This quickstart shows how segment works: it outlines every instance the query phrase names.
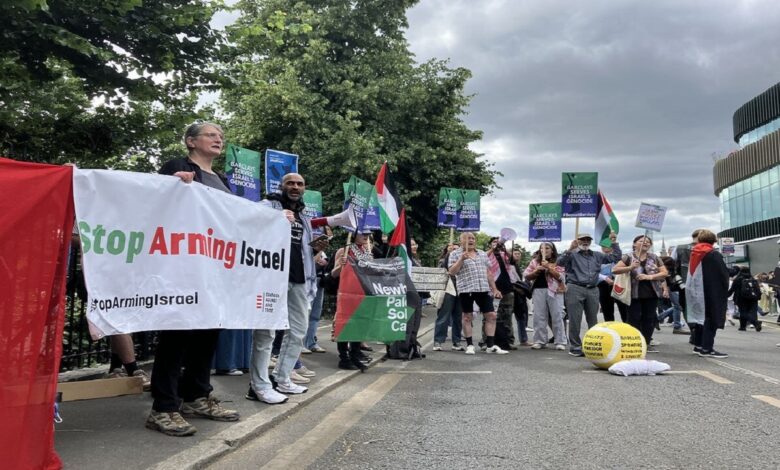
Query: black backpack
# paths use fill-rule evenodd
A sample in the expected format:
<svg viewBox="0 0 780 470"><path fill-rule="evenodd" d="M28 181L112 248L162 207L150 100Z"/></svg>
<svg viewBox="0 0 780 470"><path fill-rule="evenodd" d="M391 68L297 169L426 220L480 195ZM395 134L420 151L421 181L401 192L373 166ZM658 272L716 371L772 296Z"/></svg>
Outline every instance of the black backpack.
<svg viewBox="0 0 780 470"><path fill-rule="evenodd" d="M742 300L755 301L760 299L761 293L759 285L757 280L751 277L742 280L740 288L740 299Z"/></svg>

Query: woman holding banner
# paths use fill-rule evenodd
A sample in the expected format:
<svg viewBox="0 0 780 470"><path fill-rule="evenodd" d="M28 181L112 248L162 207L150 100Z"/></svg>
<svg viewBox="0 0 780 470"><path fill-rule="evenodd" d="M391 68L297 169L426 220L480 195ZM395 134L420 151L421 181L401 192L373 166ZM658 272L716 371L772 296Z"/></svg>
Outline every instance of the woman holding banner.
<svg viewBox="0 0 780 470"><path fill-rule="evenodd" d="M564 267L556 265L558 254L554 244L545 242L540 244L539 250L534 253L532 260L524 272L524 278L531 284L534 315L533 324L534 332L532 349L538 350L546 347L548 340L548 323L551 323L556 350L565 351L567 339L565 333L563 318L563 309L565 285L565 271Z"/></svg>
<svg viewBox="0 0 780 470"><path fill-rule="evenodd" d="M624 255L612 270L616 274L631 273L631 302L628 313L628 323L640 330L647 344L647 352L653 353L658 351L650 344L656 320L658 301L664 295L668 296L668 292L662 291L661 283L668 275L667 269L658 257L652 251L652 240L645 235L639 235L633 239L633 252L629 255Z"/></svg>
<svg viewBox="0 0 780 470"><path fill-rule="evenodd" d="M491 272L487 255L484 251L476 249L476 241L474 233L465 232L460 235L461 247L453 251L449 257L449 274L456 276L456 283L462 310L462 321L463 331L467 343L466 354L472 355L476 353L472 338L472 323L475 302L484 316L487 349L486 353L505 354L509 353L494 344L496 324L496 315L493 305L493 298L501 299L502 295L496 286Z"/></svg>
<svg viewBox="0 0 780 470"><path fill-rule="evenodd" d="M370 233L355 233L355 241L346 248L340 248L336 253L334 257L335 263L330 276L338 280L342 269L348 258L355 260L373 260L374 258L370 241ZM338 366L340 369L365 371L367 367L365 363L370 362L371 359L361 352L361 342L337 342L337 347L339 355L339 361Z"/></svg>

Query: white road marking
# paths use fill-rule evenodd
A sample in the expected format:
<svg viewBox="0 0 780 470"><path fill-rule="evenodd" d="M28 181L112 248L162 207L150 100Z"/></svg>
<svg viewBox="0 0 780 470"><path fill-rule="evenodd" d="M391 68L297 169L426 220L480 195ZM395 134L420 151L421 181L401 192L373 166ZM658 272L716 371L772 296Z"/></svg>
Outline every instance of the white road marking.
<svg viewBox="0 0 780 470"><path fill-rule="evenodd" d="M740 372L746 375L754 377L759 378L765 381L776 385L780 385L780 379L775 378L747 369L736 366L725 362L712 359L707 359L710 361L728 369Z"/></svg>
<svg viewBox="0 0 780 470"><path fill-rule="evenodd" d="M316 426L296 441L281 449L272 460L262 467L266 469L273 469L288 470L292 468L306 468L317 460L335 441L352 427L396 385L403 378L401 374L389 373L380 377L370 385L339 406L327 416Z"/></svg>
<svg viewBox="0 0 780 470"><path fill-rule="evenodd" d="M752 395L752 397L759 400L776 407L780 409L780 400L777 399L773 397L762 395Z"/></svg>
<svg viewBox="0 0 780 470"><path fill-rule="evenodd" d="M409 370L407 371L398 371L398 373L405 374L492 374L492 371L423 371L425 370L415 371Z"/></svg>

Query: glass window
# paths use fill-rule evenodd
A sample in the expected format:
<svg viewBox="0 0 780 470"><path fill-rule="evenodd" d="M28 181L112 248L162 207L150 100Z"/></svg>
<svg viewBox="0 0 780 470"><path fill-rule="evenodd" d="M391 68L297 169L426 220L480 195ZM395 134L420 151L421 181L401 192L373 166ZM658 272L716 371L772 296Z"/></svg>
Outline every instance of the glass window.
<svg viewBox="0 0 780 470"><path fill-rule="evenodd" d="M754 220L752 199L749 193L748 195L742 197L742 206L743 210L742 225L746 225L752 223Z"/></svg>
<svg viewBox="0 0 780 470"><path fill-rule="evenodd" d="M759 174L760 188L764 188L768 187L769 183L769 171L765 171Z"/></svg>
<svg viewBox="0 0 780 470"><path fill-rule="evenodd" d="M770 189L768 186L761 189L761 213L762 215L761 220L767 220L773 217L772 215L772 203L770 195Z"/></svg>
<svg viewBox="0 0 780 470"><path fill-rule="evenodd" d="M780 181L780 166L777 166L769 170L769 179L770 183L775 183L779 181Z"/></svg>
<svg viewBox="0 0 780 470"><path fill-rule="evenodd" d="M750 222L756 222L761 220L765 220L762 215L763 213L761 199L761 190L757 190L752 192L752 206L753 220Z"/></svg>
<svg viewBox="0 0 780 470"><path fill-rule="evenodd" d="M771 208L770 213L772 218L776 217L780 217L780 182L775 181L771 184L769 189L769 193L771 202Z"/></svg>
<svg viewBox="0 0 780 470"><path fill-rule="evenodd" d="M726 201L727 202L729 198L729 189L728 187L724 189L721 192L722 201Z"/></svg>
<svg viewBox="0 0 780 470"><path fill-rule="evenodd" d="M737 197L742 196L744 191L744 186L742 181L740 181L733 185L734 192L735 192L734 196Z"/></svg>
<svg viewBox="0 0 780 470"><path fill-rule="evenodd" d="M723 229L728 229L732 227L730 215L730 205L729 201L725 201L727 202L723 204L723 208L724 218L722 224L723 225Z"/></svg>
<svg viewBox="0 0 780 470"><path fill-rule="evenodd" d="M751 190L758 190L761 188L760 179L760 174L756 174L750 178L751 184Z"/></svg>
<svg viewBox="0 0 780 470"><path fill-rule="evenodd" d="M742 220L743 220L744 212L742 205L742 199L744 199L740 196L733 198L730 202L730 212L732 219L732 227L737 227L743 225Z"/></svg>

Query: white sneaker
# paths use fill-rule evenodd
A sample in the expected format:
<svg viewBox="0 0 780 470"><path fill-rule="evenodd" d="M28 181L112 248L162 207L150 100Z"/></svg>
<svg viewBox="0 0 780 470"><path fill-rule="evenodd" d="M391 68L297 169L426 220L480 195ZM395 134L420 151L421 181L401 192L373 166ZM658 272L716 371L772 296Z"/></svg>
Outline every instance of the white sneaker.
<svg viewBox="0 0 780 470"><path fill-rule="evenodd" d="M555 347L556 350L560 351L564 351L566 350L566 346L562 344L557 344Z"/></svg>
<svg viewBox="0 0 780 470"><path fill-rule="evenodd" d="M503 354L507 354L510 352L502 349L496 345L493 346L486 349L486 353L491 354L499 354L499 355Z"/></svg>
<svg viewBox="0 0 780 470"><path fill-rule="evenodd" d="M288 397L271 388L258 391L255 391L255 393L257 400L269 404L280 404L286 402L288 399Z"/></svg>
<svg viewBox="0 0 780 470"><path fill-rule="evenodd" d="M294 370L297 374L303 377L307 377L309 378L314 377L316 376L316 372L309 369L305 366L301 366L300 368Z"/></svg>
<svg viewBox="0 0 780 470"><path fill-rule="evenodd" d="M651 339L649 346L657 346L661 344L661 342L659 341L654 340L656 339Z"/></svg>
<svg viewBox="0 0 780 470"><path fill-rule="evenodd" d="M301 349L301 354L312 354L312 351L309 349L305 347Z"/></svg>
<svg viewBox="0 0 780 470"><path fill-rule="evenodd" d="M277 385L276 390L281 393L288 394L300 394L308 392L308 388L294 383L291 380L286 382L278 382Z"/></svg>
<svg viewBox="0 0 780 470"><path fill-rule="evenodd" d="M542 349L545 346L541 343L534 343L531 347L531 349L538 350Z"/></svg>
<svg viewBox="0 0 780 470"><path fill-rule="evenodd" d="M471 355L475 355L476 353L475 347L472 345L468 345L466 348L465 354Z"/></svg>
<svg viewBox="0 0 780 470"><path fill-rule="evenodd" d="M290 375L290 378L293 383L300 384L306 384L311 382L311 379L302 376L293 370Z"/></svg>
<svg viewBox="0 0 780 470"><path fill-rule="evenodd" d="M440 343L436 342L437 343L434 343L432 350L435 351L442 351L442 347Z"/></svg>
<svg viewBox="0 0 780 470"><path fill-rule="evenodd" d="M526 332L533 332L534 330L533 328L527 327L526 328Z"/></svg>

